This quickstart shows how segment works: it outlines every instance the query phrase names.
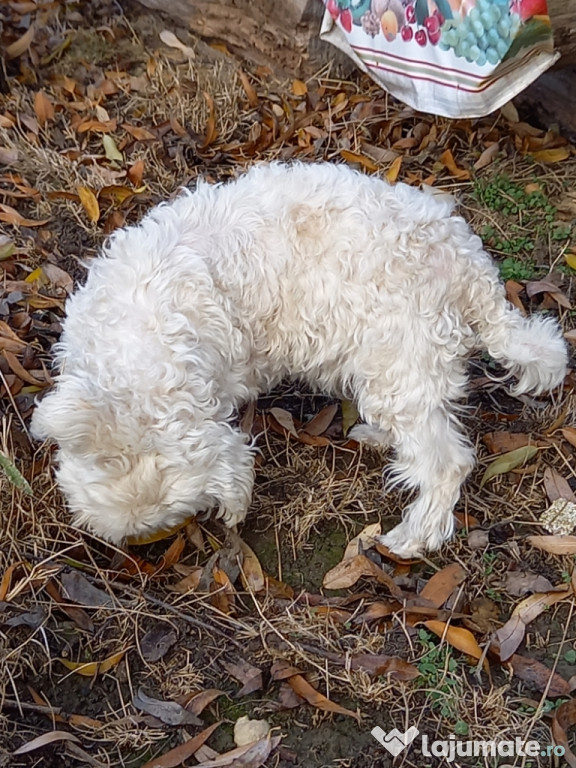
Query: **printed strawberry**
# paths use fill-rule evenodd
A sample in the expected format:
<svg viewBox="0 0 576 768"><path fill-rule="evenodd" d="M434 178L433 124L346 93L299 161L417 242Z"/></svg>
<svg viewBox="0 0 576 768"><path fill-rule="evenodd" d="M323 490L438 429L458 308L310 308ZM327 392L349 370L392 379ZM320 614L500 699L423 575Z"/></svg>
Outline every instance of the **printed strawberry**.
<svg viewBox="0 0 576 768"><path fill-rule="evenodd" d="M353 24L353 19L350 10L346 9L347 10L342 11L340 15L340 21L343 28L347 33L351 32Z"/></svg>
<svg viewBox="0 0 576 768"><path fill-rule="evenodd" d="M547 4L546 0L515 0L512 4L510 9L513 13L517 13L523 21L525 21L536 15L547 15Z"/></svg>

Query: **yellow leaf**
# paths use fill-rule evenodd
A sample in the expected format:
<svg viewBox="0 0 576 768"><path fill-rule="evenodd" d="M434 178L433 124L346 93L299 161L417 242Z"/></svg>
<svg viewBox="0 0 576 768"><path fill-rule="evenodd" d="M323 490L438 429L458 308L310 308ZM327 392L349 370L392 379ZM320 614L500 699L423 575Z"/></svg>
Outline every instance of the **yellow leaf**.
<svg viewBox="0 0 576 768"><path fill-rule="evenodd" d="M385 175L388 182L392 183L396 182L399 175L402 162L402 156L398 156L392 163L388 170L386 171Z"/></svg>
<svg viewBox="0 0 576 768"><path fill-rule="evenodd" d="M58 659L66 668L80 675L88 677L93 677L99 674L103 674L117 665L122 659L126 653L126 649L115 653L100 662L76 662L63 658Z"/></svg>
<svg viewBox="0 0 576 768"><path fill-rule="evenodd" d="M368 157L360 153L351 152L351 151L342 149L340 152L341 156L349 163L356 163L360 164L368 170L374 172L378 170L378 166Z"/></svg>
<svg viewBox="0 0 576 768"><path fill-rule="evenodd" d="M561 147L557 148L540 150L529 153L534 160L544 163L553 163L562 161L570 157L571 153L569 147Z"/></svg>
<svg viewBox="0 0 576 768"><path fill-rule="evenodd" d="M102 138L105 153L108 160L112 161L123 162L123 155L118 149L114 140L110 135L106 134Z"/></svg>
<svg viewBox="0 0 576 768"><path fill-rule="evenodd" d="M567 265L572 269L576 270L576 253L572 252L570 252L565 254L565 260Z"/></svg>
<svg viewBox="0 0 576 768"><path fill-rule="evenodd" d="M351 428L357 422L359 415L355 405L350 400L342 400L341 404L343 424L343 433L345 437Z"/></svg>
<svg viewBox="0 0 576 768"><path fill-rule="evenodd" d="M444 622L437 620L424 621L424 626L439 637L443 638L447 643L462 652L476 659L481 659L484 655L473 634L465 628L448 625Z"/></svg>
<svg viewBox="0 0 576 768"><path fill-rule="evenodd" d="M163 529L147 534L140 536L132 536L127 538L127 544L132 546L135 545L150 544L167 538L175 534L191 522L194 518L194 516L190 516L181 522L168 529Z"/></svg>
<svg viewBox="0 0 576 768"><path fill-rule="evenodd" d="M42 267L39 267L34 270L25 278L25 282L29 283L33 283L37 281L47 285L48 281L43 271Z"/></svg>
<svg viewBox="0 0 576 768"><path fill-rule="evenodd" d="M451 151L447 148L439 158L439 162L445 166L452 176L461 179L466 179L470 178L470 173L469 171L458 167Z"/></svg>
<svg viewBox="0 0 576 768"><path fill-rule="evenodd" d="M304 96L307 92L307 87L305 83L300 80L296 79L293 81L292 88L293 94L297 96Z"/></svg>
<svg viewBox="0 0 576 768"><path fill-rule="evenodd" d="M506 473L522 465L534 457L538 452L538 446L526 445L513 451L503 454L488 466L482 478L480 486L482 486L489 480L498 475Z"/></svg>
<svg viewBox="0 0 576 768"><path fill-rule="evenodd" d="M83 186L77 186L77 192L82 205L90 220L93 223L97 222L100 216L100 211L98 201L94 193L90 188Z"/></svg>

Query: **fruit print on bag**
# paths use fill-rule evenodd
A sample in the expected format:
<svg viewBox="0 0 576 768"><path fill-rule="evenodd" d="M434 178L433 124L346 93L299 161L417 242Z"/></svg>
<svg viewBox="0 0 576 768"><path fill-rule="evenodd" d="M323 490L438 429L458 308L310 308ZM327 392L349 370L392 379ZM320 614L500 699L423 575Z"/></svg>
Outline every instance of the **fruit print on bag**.
<svg viewBox="0 0 576 768"><path fill-rule="evenodd" d="M419 104L416 83L426 82L458 91L457 98L460 108L467 102L487 105L483 112L479 106L465 116L486 115L493 102L504 103L551 65L554 60L552 33L546 0L325 0L326 10L321 36L349 53L358 64L402 100L402 89L411 96L403 99L416 108L427 109L426 105ZM464 116L463 110L451 112L447 91L438 103L439 113L449 116ZM495 90L476 99L465 94L479 94L497 83L502 94L499 98ZM433 107L438 99L437 89L425 102ZM410 86L400 80L407 77L413 81ZM399 88L388 87L390 82L399 82ZM424 86L417 86L424 93Z"/></svg>

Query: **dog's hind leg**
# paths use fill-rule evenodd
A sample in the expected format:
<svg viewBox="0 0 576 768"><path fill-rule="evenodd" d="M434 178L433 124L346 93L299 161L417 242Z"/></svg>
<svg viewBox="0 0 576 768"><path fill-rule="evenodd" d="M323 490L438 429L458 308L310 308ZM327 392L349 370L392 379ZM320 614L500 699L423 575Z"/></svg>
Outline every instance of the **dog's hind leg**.
<svg viewBox="0 0 576 768"><path fill-rule="evenodd" d="M412 557L420 554L425 550L437 549L453 532L453 509L459 497L460 488L475 463L473 447L462 433L457 419L447 408L440 406L425 415L420 415L407 426L405 422L395 441L396 455L391 474L394 481L419 490L419 494L415 501L406 508L402 522L379 540L397 554L403 557Z"/></svg>

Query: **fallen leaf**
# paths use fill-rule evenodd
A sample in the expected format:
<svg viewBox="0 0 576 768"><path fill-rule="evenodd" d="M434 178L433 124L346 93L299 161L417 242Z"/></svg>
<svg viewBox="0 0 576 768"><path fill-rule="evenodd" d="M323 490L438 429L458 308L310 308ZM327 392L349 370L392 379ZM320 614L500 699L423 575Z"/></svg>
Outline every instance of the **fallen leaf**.
<svg viewBox="0 0 576 768"><path fill-rule="evenodd" d="M61 288L68 294L72 292L74 286L72 277L57 265L47 262L41 266L42 272L51 284L57 288Z"/></svg>
<svg viewBox="0 0 576 768"><path fill-rule="evenodd" d="M141 158L140 160L138 160L128 169L127 174L128 178L133 185L133 186L137 188L141 186L142 182L143 175L144 169L144 162Z"/></svg>
<svg viewBox="0 0 576 768"><path fill-rule="evenodd" d="M196 693L191 696L187 696L185 702L180 702L187 710L199 716L209 704L219 697L226 694L226 692L218 689L207 689Z"/></svg>
<svg viewBox="0 0 576 768"><path fill-rule="evenodd" d="M194 50L180 41L176 35L169 30L162 30L159 35L160 38L165 45L179 50L187 57L191 59L196 59L196 54Z"/></svg>
<svg viewBox="0 0 576 768"><path fill-rule="evenodd" d="M67 600L62 596L55 582L51 580L44 585L45 590L52 599L57 603L59 607L79 628L91 633L94 631L94 625L88 614L80 607L68 604Z"/></svg>
<svg viewBox="0 0 576 768"><path fill-rule="evenodd" d="M349 587L356 583L361 577L373 577L381 584L385 585L393 596L402 599L402 592L390 576L372 561L364 555L358 555L340 563L329 571L324 577L323 582L323 587L327 589L344 589Z"/></svg>
<svg viewBox="0 0 576 768"><path fill-rule="evenodd" d="M352 717L360 722L360 717L359 713L349 710L331 701L325 696L315 689L305 678L300 675L295 675L288 679L288 683L297 695L301 697L314 707L323 711L332 712Z"/></svg>
<svg viewBox="0 0 576 768"><path fill-rule="evenodd" d="M213 143L217 137L215 106L213 98L211 95L205 92L204 96L208 107L209 113L206 125L205 134L201 149L205 149Z"/></svg>
<svg viewBox="0 0 576 768"><path fill-rule="evenodd" d="M509 620L497 631L495 636L499 643L501 660L505 661L512 656L524 639L527 625L551 606L572 595L572 590L568 589L561 592L536 593L521 601L515 608Z"/></svg>
<svg viewBox="0 0 576 768"><path fill-rule="evenodd" d="M378 522L367 526L356 536L349 542L343 555L342 562L362 554L373 545L375 537L379 536L381 533L381 524Z"/></svg>
<svg viewBox="0 0 576 768"><path fill-rule="evenodd" d="M420 673L416 666L396 656L380 655L364 653L355 655L348 658L342 654L340 659L334 658L336 654L331 655L331 660L335 662L343 665L353 670L361 670L372 676L385 676L391 679L405 681L409 681L418 677Z"/></svg>
<svg viewBox="0 0 576 768"><path fill-rule="evenodd" d="M176 643L178 639L177 632L169 625L161 624L147 631L140 641L140 649L143 657L146 661L153 662L159 661Z"/></svg>
<svg viewBox="0 0 576 768"><path fill-rule="evenodd" d="M7 61L17 58L27 51L33 41L35 33L35 25L32 23L24 34L19 38L4 48L4 56Z"/></svg>
<svg viewBox="0 0 576 768"><path fill-rule="evenodd" d="M475 170L479 170L491 164L496 157L499 150L499 146L498 142L494 142L485 149L483 151L473 166Z"/></svg>
<svg viewBox="0 0 576 768"><path fill-rule="evenodd" d="M527 445L502 455L490 464L488 466L482 478L480 485L481 487L489 480L499 475L504 474L524 464L531 459L537 454L539 449L535 446L531 445Z"/></svg>
<svg viewBox="0 0 576 768"><path fill-rule="evenodd" d="M257 107L259 103L259 100L256 92L249 80L245 72L238 70L238 74L240 78L243 87L246 93L248 100L249 106L253 108Z"/></svg>
<svg viewBox="0 0 576 768"><path fill-rule="evenodd" d="M538 150L529 153L532 158L538 162L547 163L556 163L568 159L571 155L570 147L558 147L558 148Z"/></svg>
<svg viewBox="0 0 576 768"><path fill-rule="evenodd" d="M34 109L39 125L44 126L48 121L53 119L55 114L53 103L44 90L41 90L36 92L34 99Z"/></svg>
<svg viewBox="0 0 576 768"><path fill-rule="evenodd" d="M552 590L553 586L549 580L542 575L529 571L512 571L507 573L504 582L504 588L508 594L519 597L528 594L537 592L544 593Z"/></svg>
<svg viewBox="0 0 576 768"><path fill-rule="evenodd" d="M561 432L564 438L571 444L576 447L576 428L572 427L566 427L561 430Z"/></svg>
<svg viewBox="0 0 576 768"><path fill-rule="evenodd" d="M102 135L102 141L104 149L105 154L108 160L112 162L117 162L122 163L124 159L122 154L118 148L113 138L107 134Z"/></svg>
<svg viewBox="0 0 576 768"><path fill-rule="evenodd" d="M571 768L576 768L576 756L571 749L567 733L568 729L576 725L576 700L572 699L561 704L556 710L552 721L551 730L555 744L564 747L564 753L562 759L566 761Z"/></svg>
<svg viewBox="0 0 576 768"><path fill-rule="evenodd" d="M454 563L447 566L433 575L420 592L421 597L431 602L435 607L439 608L443 606L453 592L466 578L467 574L463 567L459 563Z"/></svg>
<svg viewBox="0 0 576 768"><path fill-rule="evenodd" d="M305 83L301 80L295 79L292 84L292 91L295 96L303 96L307 94L307 87Z"/></svg>
<svg viewBox="0 0 576 768"><path fill-rule="evenodd" d="M48 223L50 219L35 220L24 217L14 208L5 204L0 204L0 221L16 226L31 227L41 227Z"/></svg>
<svg viewBox="0 0 576 768"><path fill-rule="evenodd" d="M297 439L299 436L294 423L292 415L286 410L281 408L273 407L268 412L276 421L279 425Z"/></svg>
<svg viewBox="0 0 576 768"><path fill-rule="evenodd" d="M167 725L173 726L190 725L199 726L203 725L202 721L193 713L187 710L175 701L164 701L149 697L140 687L134 696L132 702L135 707L151 715Z"/></svg>
<svg viewBox="0 0 576 768"><path fill-rule="evenodd" d="M344 437L349 431L359 419L359 414L354 403L345 399L341 401L342 418L343 422L342 428Z"/></svg>
<svg viewBox="0 0 576 768"><path fill-rule="evenodd" d="M114 600L108 593L96 587L77 570L61 572L60 579L66 595L70 600L79 604L85 607L114 607Z"/></svg>
<svg viewBox="0 0 576 768"><path fill-rule="evenodd" d="M526 537L526 541L531 545L548 553L558 555L571 555L576 554L576 536L560 535L534 535Z"/></svg>
<svg viewBox="0 0 576 768"><path fill-rule="evenodd" d="M35 738L15 750L12 754L17 755L25 754L53 743L57 741L68 741L78 743L80 743L80 739L74 735L68 732L58 731L51 731Z"/></svg>
<svg viewBox="0 0 576 768"><path fill-rule="evenodd" d="M451 175L459 179L470 179L470 171L458 167L450 149L446 149L439 158L439 162L445 166Z"/></svg>
<svg viewBox="0 0 576 768"><path fill-rule="evenodd" d="M425 627L452 646L458 650L478 660L482 659L484 655L473 634L468 630L462 627L456 627L437 620L430 620L423 622Z"/></svg>
<svg viewBox="0 0 576 768"><path fill-rule="evenodd" d="M264 591L266 585L265 578L261 565L254 551L242 539L238 541L243 558L241 572L241 581L243 586L246 590L258 593Z"/></svg>
<svg viewBox="0 0 576 768"><path fill-rule="evenodd" d="M511 665L514 675L520 679L531 684L538 690L542 692L546 691L548 697L554 698L562 696L569 696L570 692L570 686L568 682L557 673L547 667L536 659L525 657L514 653L506 663Z"/></svg>
<svg viewBox="0 0 576 768"><path fill-rule="evenodd" d="M567 252L569 253L565 253L564 257L566 263L571 269L576 270L576 253L572 252Z"/></svg>
<svg viewBox="0 0 576 768"><path fill-rule="evenodd" d="M221 663L224 668L230 675L243 684L241 688L236 695L236 699L263 688L263 678L261 670L241 658L236 662L230 662L222 661Z"/></svg>
<svg viewBox="0 0 576 768"><path fill-rule="evenodd" d="M164 572L178 563L185 549L186 543L185 537L179 534L159 560L157 568L157 573Z"/></svg>
<svg viewBox="0 0 576 768"><path fill-rule="evenodd" d="M520 293L524 291L524 285L513 280L509 280L505 282L506 294L509 301L520 311L522 315L526 316L526 310L520 297Z"/></svg>
<svg viewBox="0 0 576 768"><path fill-rule="evenodd" d="M295 667L285 660L284 659L280 659L274 662L270 670L270 673L272 680L281 681L289 678L295 675L299 675L303 674L301 670Z"/></svg>
<svg viewBox="0 0 576 768"><path fill-rule="evenodd" d="M496 604L488 598L484 597L477 597L469 604L469 615L463 618L463 622L466 627L474 632L478 632L482 634L490 634L494 632L497 627L502 624L499 620L500 614L500 610Z"/></svg>
<svg viewBox="0 0 576 768"><path fill-rule="evenodd" d="M77 188L77 192L81 203L91 222L96 223L100 216L100 211L98 201L93 191L88 187L80 185Z"/></svg>
<svg viewBox="0 0 576 768"><path fill-rule="evenodd" d="M126 650L122 650L108 657L101 662L76 662L63 658L58 659L66 668L82 676L91 677L107 672L119 663L125 655Z"/></svg>
<svg viewBox="0 0 576 768"><path fill-rule="evenodd" d="M280 742L280 737L271 738L269 736L264 739L257 741L222 754L213 759L198 764L193 768L260 768L266 761L273 749L277 747Z"/></svg>
<svg viewBox="0 0 576 768"><path fill-rule="evenodd" d="M302 427L302 431L307 433L309 435L318 436L324 433L332 423L338 410L338 404L332 404L325 407L320 411L309 421Z"/></svg>
<svg viewBox="0 0 576 768"><path fill-rule="evenodd" d="M341 157L348 163L362 165L367 170L371 172L377 171L378 167L371 158L360 153L354 152L344 149L340 150Z"/></svg>
<svg viewBox="0 0 576 768"><path fill-rule="evenodd" d="M23 491L28 495L32 495L32 489L26 479L10 458L0 451L0 467L12 485L16 488ZM4 350L5 354L8 350Z"/></svg>
<svg viewBox="0 0 576 768"><path fill-rule="evenodd" d="M385 173L385 177L388 182L392 184L396 182L400 173L403 157L400 155L394 159L390 166Z"/></svg>
<svg viewBox="0 0 576 768"><path fill-rule="evenodd" d="M482 439L489 451L494 454L508 453L528 445L534 446L538 443L530 434L509 432L491 432L485 434Z"/></svg>
<svg viewBox="0 0 576 768"><path fill-rule="evenodd" d="M183 764L187 759L192 757L202 746L212 734L223 722L219 721L210 726L200 733L183 743L160 756L156 757L142 765L141 768L177 768Z"/></svg>

